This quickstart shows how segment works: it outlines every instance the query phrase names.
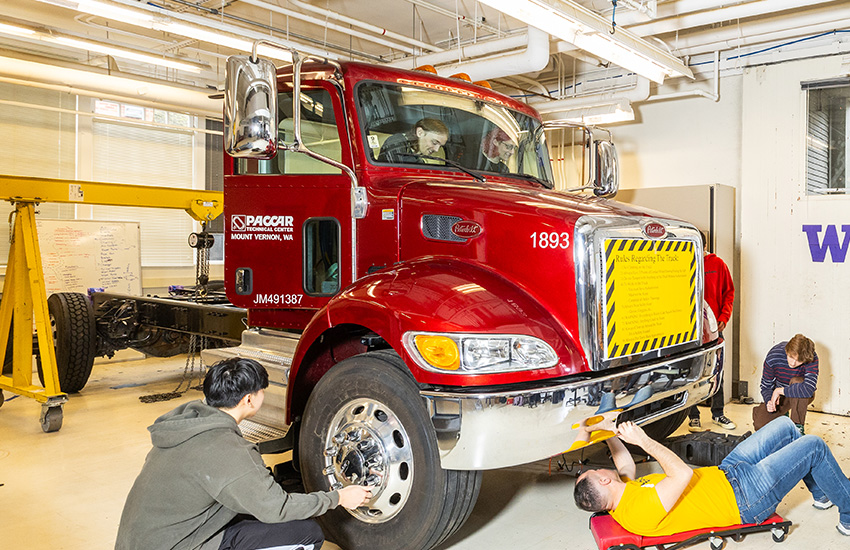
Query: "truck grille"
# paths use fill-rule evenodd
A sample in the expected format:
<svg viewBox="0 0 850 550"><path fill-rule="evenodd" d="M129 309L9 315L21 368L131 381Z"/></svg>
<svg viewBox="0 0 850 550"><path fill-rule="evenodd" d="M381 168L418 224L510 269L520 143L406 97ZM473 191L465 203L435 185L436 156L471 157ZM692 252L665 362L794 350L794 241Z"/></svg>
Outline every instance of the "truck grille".
<svg viewBox="0 0 850 550"><path fill-rule="evenodd" d="M702 332L702 311L703 279L701 238L693 227L681 222L660 220L666 229L664 238L650 239L641 231L641 217L601 218L586 216L577 223L575 232L576 288L582 346L593 369L599 370L657 358L699 346Z"/></svg>

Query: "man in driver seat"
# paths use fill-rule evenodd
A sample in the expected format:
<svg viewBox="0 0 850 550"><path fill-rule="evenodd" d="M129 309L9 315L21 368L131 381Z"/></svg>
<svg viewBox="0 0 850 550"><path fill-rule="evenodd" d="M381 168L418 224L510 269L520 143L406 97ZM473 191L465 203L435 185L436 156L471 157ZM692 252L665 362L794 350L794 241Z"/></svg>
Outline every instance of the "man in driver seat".
<svg viewBox="0 0 850 550"><path fill-rule="evenodd" d="M423 159L418 156L423 155L430 156L436 154L448 141L449 129L442 121L430 118L423 118L417 122L411 132L395 134L386 139L380 150L377 160L381 162L402 163L422 163Z"/></svg>

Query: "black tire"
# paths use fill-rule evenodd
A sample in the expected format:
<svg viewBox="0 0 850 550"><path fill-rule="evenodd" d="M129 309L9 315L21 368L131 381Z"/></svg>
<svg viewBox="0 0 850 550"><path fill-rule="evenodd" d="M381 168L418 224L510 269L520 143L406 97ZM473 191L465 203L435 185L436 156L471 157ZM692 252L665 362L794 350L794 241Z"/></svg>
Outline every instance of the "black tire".
<svg viewBox="0 0 850 550"><path fill-rule="evenodd" d="M688 416L689 407L659 420L643 426L645 432L653 439L657 441L662 441L678 429L678 428Z"/></svg>
<svg viewBox="0 0 850 550"><path fill-rule="evenodd" d="M481 472L447 470L441 469L435 433L414 380L401 359L390 349L352 357L337 364L321 379L309 398L300 430L299 458L305 489L309 492L330 490L333 483L350 484L355 479L359 482L364 478L353 474L375 474L375 468L356 468L351 464L377 463L385 474L370 481L380 487L368 505L351 512L340 507L318 518L330 540L347 550L427 550L437 545L461 527L471 513L481 486Z"/></svg>
<svg viewBox="0 0 850 550"><path fill-rule="evenodd" d="M85 295L78 293L55 293L48 298L48 308L53 335L58 375L61 391L68 393L76 393L83 389L90 377L96 350L96 329L93 307ZM37 355L37 363L39 378L44 383L40 359Z"/></svg>

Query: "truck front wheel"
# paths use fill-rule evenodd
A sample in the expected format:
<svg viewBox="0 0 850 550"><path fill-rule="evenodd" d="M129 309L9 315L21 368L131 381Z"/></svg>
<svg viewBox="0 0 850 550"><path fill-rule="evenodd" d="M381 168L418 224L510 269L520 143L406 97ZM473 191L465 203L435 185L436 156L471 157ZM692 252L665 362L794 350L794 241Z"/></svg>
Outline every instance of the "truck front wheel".
<svg viewBox="0 0 850 550"><path fill-rule="evenodd" d="M303 418L299 442L299 457L305 488L309 491L325 491L353 484L374 485L373 498L366 506L350 511L339 506L318 519L330 539L347 550L395 550L402 547L411 550L426 550L438 544L457 530L467 519L477 498L481 482L481 472L447 470L441 469L435 433L415 382L401 359L393 351L377 351L349 358L334 366L319 382L310 397Z"/></svg>

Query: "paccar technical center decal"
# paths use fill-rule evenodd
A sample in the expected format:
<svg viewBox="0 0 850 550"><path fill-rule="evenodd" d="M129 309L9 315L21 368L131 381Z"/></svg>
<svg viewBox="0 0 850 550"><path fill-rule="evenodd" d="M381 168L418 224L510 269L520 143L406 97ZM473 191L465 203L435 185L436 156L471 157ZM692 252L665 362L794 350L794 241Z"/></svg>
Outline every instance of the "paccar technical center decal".
<svg viewBox="0 0 850 550"><path fill-rule="evenodd" d="M230 240L279 241L294 241L294 216L276 216L231 215L230 226Z"/></svg>
<svg viewBox="0 0 850 550"><path fill-rule="evenodd" d="M638 239L605 239L605 294L604 298L605 358L610 359L632 355L692 341L697 338L698 305L696 299L696 284L697 264L696 251L692 241L676 239L657 241Z"/></svg>

